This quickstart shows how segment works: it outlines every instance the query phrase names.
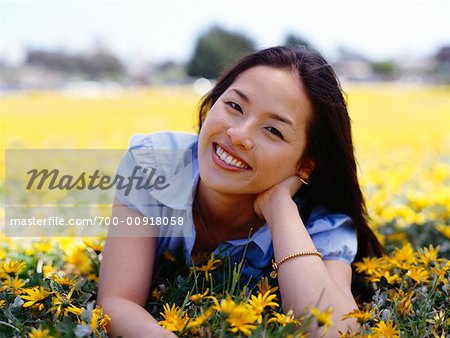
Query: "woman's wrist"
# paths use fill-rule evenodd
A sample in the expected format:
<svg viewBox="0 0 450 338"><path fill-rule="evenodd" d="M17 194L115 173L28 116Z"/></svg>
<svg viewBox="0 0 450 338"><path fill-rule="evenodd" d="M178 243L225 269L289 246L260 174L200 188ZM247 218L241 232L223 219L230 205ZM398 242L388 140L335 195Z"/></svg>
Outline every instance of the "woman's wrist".
<svg viewBox="0 0 450 338"><path fill-rule="evenodd" d="M290 195L286 194L284 195L274 196L270 199L265 201L264 205L262 207L262 213L266 221L270 227L275 221L279 221L285 216L290 219L289 215L292 215L292 213L298 213L297 207L295 203L292 199Z"/></svg>

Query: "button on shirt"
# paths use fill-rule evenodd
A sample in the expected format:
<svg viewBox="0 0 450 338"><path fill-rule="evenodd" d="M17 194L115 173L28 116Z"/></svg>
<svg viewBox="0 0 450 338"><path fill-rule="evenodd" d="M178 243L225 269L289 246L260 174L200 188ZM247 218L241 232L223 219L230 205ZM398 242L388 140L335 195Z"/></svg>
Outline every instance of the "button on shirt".
<svg viewBox="0 0 450 338"><path fill-rule="evenodd" d="M199 179L197 149L198 135L178 132L162 132L145 135L134 135L131 139L128 151L123 158L116 173L128 178L137 166L148 169L147 173L154 169L161 176L165 177L168 187L161 189L133 189L127 193L122 189L116 189L116 195L119 201L155 222L158 216L162 222L176 221L176 225L160 225L157 246L155 267L160 260L164 249L174 252L181 248L187 263L191 265L191 255L196 237L196 233L192 213L192 207L197 185ZM357 241L355 231L350 217L343 214L329 213L321 206L313 208L305 226L318 251L322 253L324 260L338 260L351 264L356 254L357 248ZM228 255L233 262L240 262L245 251L246 263L241 274L256 281L270 273L273 254L272 238L269 227L265 224L247 238L224 241L214 252L217 257Z"/></svg>

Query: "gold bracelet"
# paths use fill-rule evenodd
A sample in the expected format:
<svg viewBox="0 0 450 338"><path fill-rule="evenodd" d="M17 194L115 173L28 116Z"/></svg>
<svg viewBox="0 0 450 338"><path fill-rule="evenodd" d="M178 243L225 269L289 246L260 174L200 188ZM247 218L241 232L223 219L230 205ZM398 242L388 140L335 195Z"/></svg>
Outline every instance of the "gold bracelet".
<svg viewBox="0 0 450 338"><path fill-rule="evenodd" d="M320 257L322 260L323 256L320 252L316 251L303 251L305 252L300 252L286 256L277 263L273 260L272 261L272 266L273 270L270 275L272 278L276 278L278 273L279 266L283 263L292 258L303 256L307 256L314 255Z"/></svg>

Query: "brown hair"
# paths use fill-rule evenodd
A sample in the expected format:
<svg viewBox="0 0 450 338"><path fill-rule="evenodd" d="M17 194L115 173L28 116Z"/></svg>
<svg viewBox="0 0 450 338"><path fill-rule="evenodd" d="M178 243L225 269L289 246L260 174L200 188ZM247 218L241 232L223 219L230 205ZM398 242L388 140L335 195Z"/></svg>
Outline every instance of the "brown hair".
<svg viewBox="0 0 450 338"><path fill-rule="evenodd" d="M224 92L236 79L243 71L256 66L262 65L291 70L297 73L313 106L313 115L308 127L306 147L304 155L315 163L315 168L310 177L310 184L300 190L307 195L309 205L324 205L330 212L343 213L352 218L356 231L358 243L358 249L355 261L359 261L365 256L381 256L383 249L377 238L368 225L368 217L364 198L357 177L357 166L355 158L351 130L351 122L341 86L333 69L320 54L304 47L295 47L279 46L262 50L244 57L238 61L220 77L213 89L202 98L199 108L199 131L211 107ZM300 213L304 216L305 210L299 205ZM355 291L359 293L356 289L358 285L353 285Z"/></svg>

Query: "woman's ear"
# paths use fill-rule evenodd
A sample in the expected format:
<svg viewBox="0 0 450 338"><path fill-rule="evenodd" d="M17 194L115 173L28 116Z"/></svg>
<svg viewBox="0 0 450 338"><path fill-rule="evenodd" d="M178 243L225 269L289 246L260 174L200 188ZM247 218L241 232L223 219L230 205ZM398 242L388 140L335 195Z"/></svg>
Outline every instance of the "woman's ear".
<svg viewBox="0 0 450 338"><path fill-rule="evenodd" d="M305 158L300 161L296 174L298 176L305 180L308 180L315 167L315 163L310 159L309 158Z"/></svg>

